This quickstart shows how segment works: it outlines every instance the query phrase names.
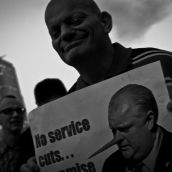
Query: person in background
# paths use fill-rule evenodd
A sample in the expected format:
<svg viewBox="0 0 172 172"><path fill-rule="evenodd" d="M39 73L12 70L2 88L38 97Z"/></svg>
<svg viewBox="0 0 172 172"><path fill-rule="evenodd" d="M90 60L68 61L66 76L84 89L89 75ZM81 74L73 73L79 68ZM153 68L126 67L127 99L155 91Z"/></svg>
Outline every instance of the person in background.
<svg viewBox="0 0 172 172"><path fill-rule="evenodd" d="M53 100L57 99L66 95L67 93L67 91L63 83L60 79L56 78L48 78L46 79L45 79L36 84L35 89L34 87L34 91L35 101L38 106L40 106Z"/></svg>
<svg viewBox="0 0 172 172"><path fill-rule="evenodd" d="M26 110L19 86L16 73L15 74L15 69L11 63L7 61L0 58L0 73L1 71L0 80L0 124L1 128L0 133L0 171L3 172L18 172L20 169L21 164L25 163L29 157L34 156L34 150L33 143L31 135L31 133L25 137L27 129L27 128L23 127L26 120Z"/></svg>
<svg viewBox="0 0 172 172"><path fill-rule="evenodd" d="M46 78L36 84L34 90L35 101L38 107L47 103L51 101L55 100L64 96L67 94L67 91L63 83L60 79L56 78ZM30 158L35 162L36 162L35 156ZM36 168L39 172L39 168L37 167ZM32 167L32 162L31 165Z"/></svg>
<svg viewBox="0 0 172 172"><path fill-rule="evenodd" d="M111 129L116 143L119 149L108 157L105 162L103 168L102 172L111 172L115 171L126 172L168 172L172 171L172 134L159 125L157 123L159 113L158 110L158 106L154 96L151 90L144 86L136 84L130 84L123 87L114 94L111 99L109 104L108 113L108 118L110 129Z"/></svg>
<svg viewBox="0 0 172 172"><path fill-rule="evenodd" d="M26 113L25 108L21 102L12 95L10 95L3 97L3 98L0 102L0 124L2 127L2 129L0 133L0 171L3 172L14 172L18 168L21 154L20 149L21 134L22 132L24 122L25 114Z"/></svg>
<svg viewBox="0 0 172 172"><path fill-rule="evenodd" d="M79 77L73 86L69 89L68 94L83 88L118 75L141 66L157 61L161 62L162 67L166 81L170 97L172 97L172 67L172 53L168 51L150 47L151 48L139 48L135 49L131 48L127 48L120 44L116 42L112 43L110 39L109 34L112 28L112 18L110 14L106 11L102 11L95 2L94 0L51 0L48 4L45 13L45 20L50 36L51 36L53 48L54 48L60 57L66 64L75 68L78 72L80 76ZM35 165L34 161L30 162L32 167ZM29 170L28 165L26 164L25 169ZM169 110L172 106L168 106Z"/></svg>

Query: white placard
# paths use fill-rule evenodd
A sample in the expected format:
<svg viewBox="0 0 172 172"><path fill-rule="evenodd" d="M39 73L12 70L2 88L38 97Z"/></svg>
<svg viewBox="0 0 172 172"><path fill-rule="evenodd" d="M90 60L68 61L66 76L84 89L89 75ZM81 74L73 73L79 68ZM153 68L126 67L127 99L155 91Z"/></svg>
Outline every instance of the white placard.
<svg viewBox="0 0 172 172"><path fill-rule="evenodd" d="M35 148L37 161L40 167L42 172L101 172L104 161L109 155L111 153L118 149L114 146L89 159L92 154L112 139L113 136L111 130L109 129L107 117L108 115L108 104L112 95L120 88L130 83L134 83L143 85L151 89L157 101L159 109L159 120L157 122L169 130L172 130L170 127L172 123L172 119L166 111L166 106L169 101L169 98L163 75L161 68L160 62L155 62L120 75L83 89L59 99L51 102L43 106L32 111L29 115L29 121L30 121Z"/></svg>

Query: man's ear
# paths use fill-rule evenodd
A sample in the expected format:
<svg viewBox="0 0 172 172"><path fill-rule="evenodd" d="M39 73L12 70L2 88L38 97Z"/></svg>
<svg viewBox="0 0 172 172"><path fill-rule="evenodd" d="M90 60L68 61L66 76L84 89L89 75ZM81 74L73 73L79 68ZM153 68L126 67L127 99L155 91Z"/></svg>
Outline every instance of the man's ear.
<svg viewBox="0 0 172 172"><path fill-rule="evenodd" d="M103 25L104 29L105 32L108 33L111 31L112 27L112 18L110 14L108 12L104 11L102 12L101 13L101 21Z"/></svg>
<svg viewBox="0 0 172 172"><path fill-rule="evenodd" d="M154 128L155 122L155 118L154 111L153 113L150 109L150 111L148 111L146 115L147 115L146 118L146 124L149 131L150 129L150 131Z"/></svg>

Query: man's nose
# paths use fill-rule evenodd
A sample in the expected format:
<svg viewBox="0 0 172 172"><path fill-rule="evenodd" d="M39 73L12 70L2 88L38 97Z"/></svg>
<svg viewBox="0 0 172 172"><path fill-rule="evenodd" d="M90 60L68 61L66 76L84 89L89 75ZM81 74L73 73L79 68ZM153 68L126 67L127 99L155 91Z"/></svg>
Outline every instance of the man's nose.
<svg viewBox="0 0 172 172"><path fill-rule="evenodd" d="M115 135L115 139L117 143L121 142L123 140L123 136L120 131L117 130Z"/></svg>
<svg viewBox="0 0 172 172"><path fill-rule="evenodd" d="M61 39L65 41L69 41L73 38L74 34L74 32L73 28L72 28L69 26L64 24L62 25L61 26Z"/></svg>
<svg viewBox="0 0 172 172"><path fill-rule="evenodd" d="M12 115L14 116L12 117L16 117L20 115L16 110L14 110Z"/></svg>

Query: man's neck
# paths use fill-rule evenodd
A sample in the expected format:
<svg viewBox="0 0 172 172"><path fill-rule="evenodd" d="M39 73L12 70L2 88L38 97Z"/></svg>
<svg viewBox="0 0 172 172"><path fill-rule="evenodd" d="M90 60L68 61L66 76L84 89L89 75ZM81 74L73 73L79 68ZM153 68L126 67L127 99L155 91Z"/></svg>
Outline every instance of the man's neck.
<svg viewBox="0 0 172 172"><path fill-rule="evenodd" d="M83 80L90 85L104 80L105 79L106 79L108 73L111 67L114 56L114 50L112 46L107 50L102 53L97 53L96 55L92 55L91 59L89 56L90 61L88 61L77 67L78 72L79 72Z"/></svg>

